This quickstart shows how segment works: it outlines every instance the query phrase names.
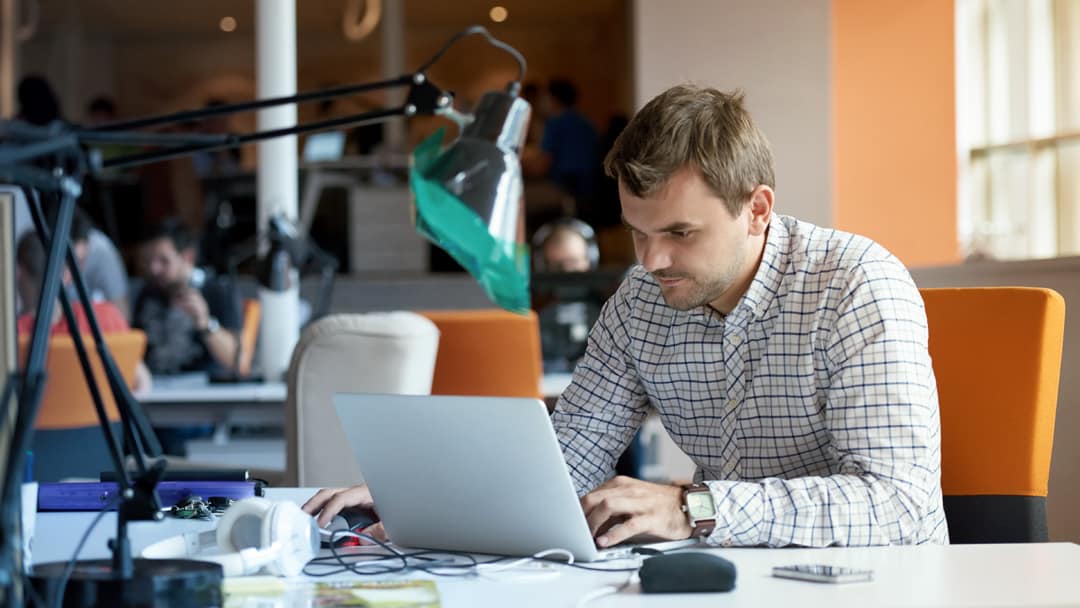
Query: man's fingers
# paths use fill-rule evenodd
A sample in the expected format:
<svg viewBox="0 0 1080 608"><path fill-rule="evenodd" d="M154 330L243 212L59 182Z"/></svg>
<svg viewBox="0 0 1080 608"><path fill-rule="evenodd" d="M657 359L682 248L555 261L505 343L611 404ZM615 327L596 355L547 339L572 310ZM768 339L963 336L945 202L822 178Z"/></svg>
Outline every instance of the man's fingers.
<svg viewBox="0 0 1080 608"><path fill-rule="evenodd" d="M626 497L608 494L595 503L592 509L586 512L586 517L591 532L594 536L603 530L604 526L613 520L621 521L627 516L632 514L633 501L629 500Z"/></svg>
<svg viewBox="0 0 1080 608"><path fill-rule="evenodd" d="M327 527L336 515L346 508L357 506L370 506L372 502L370 493L366 486L355 486L350 488L325 489L320 491L303 505L303 510L313 515L318 514L317 522L320 527Z"/></svg>
<svg viewBox="0 0 1080 608"><path fill-rule="evenodd" d="M325 488L318 491L301 506L302 510L309 514L314 515L320 511L325 503L336 493L342 491L344 488Z"/></svg>
<svg viewBox="0 0 1080 608"><path fill-rule="evenodd" d="M628 519L610 528L600 536L596 538L597 545L602 548L612 546L620 543L642 532L646 531L645 521L645 516L636 516Z"/></svg>
<svg viewBox="0 0 1080 608"><path fill-rule="evenodd" d="M382 542L388 542L388 538L383 524L381 521L373 524L364 529L363 533L377 539ZM362 544L374 544L366 539L361 539Z"/></svg>

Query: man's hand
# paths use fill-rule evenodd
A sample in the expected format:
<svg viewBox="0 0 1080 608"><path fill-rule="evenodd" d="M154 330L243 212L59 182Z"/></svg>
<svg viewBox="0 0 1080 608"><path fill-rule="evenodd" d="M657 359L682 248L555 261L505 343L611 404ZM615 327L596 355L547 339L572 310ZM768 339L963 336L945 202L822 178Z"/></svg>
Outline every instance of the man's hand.
<svg viewBox="0 0 1080 608"><path fill-rule="evenodd" d="M615 545L637 535L647 535L666 540L679 540L689 538L692 531L683 509L682 489L677 486L656 484L618 475L580 499L591 532L600 548Z"/></svg>
<svg viewBox="0 0 1080 608"><path fill-rule="evenodd" d="M199 290L191 287L186 287L177 294L173 299L173 305L185 312L191 318L196 329L201 330L205 330L208 326L210 317L207 303Z"/></svg>
<svg viewBox="0 0 1080 608"><path fill-rule="evenodd" d="M317 516L317 523L320 528L326 528L339 513L348 508L356 507L373 508L374 503L367 485L358 485L346 488L329 488L320 490L300 507L303 511L313 516ZM388 539L381 521L377 522L364 529L364 533L383 541Z"/></svg>

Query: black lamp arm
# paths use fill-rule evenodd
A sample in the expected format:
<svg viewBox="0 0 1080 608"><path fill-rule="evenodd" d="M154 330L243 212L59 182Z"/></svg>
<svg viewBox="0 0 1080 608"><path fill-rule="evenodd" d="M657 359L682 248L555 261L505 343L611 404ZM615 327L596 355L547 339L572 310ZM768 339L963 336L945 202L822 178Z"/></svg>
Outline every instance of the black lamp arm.
<svg viewBox="0 0 1080 608"><path fill-rule="evenodd" d="M357 89L370 90L411 85L406 102L400 107L376 110L357 114L298 124L294 126L242 134L227 134L219 141L188 144L162 150L151 151L111 158L102 163L103 168L125 168L193 154L200 152L231 148L268 139L379 122L398 116L429 115L450 106L453 97L437 87L421 72L369 85L357 85L350 87L339 87L297 95L209 108L203 110L177 113L161 119L149 119L155 124L162 124L167 117L172 122L197 116L228 114L318 99L325 99L353 93ZM78 136L85 141L93 140L99 131L82 131ZM140 125L140 120L133 123L121 123Z"/></svg>
<svg viewBox="0 0 1080 608"><path fill-rule="evenodd" d="M337 98L412 84L414 75L406 74L395 78L374 82L333 87L291 95L230 104L217 105L196 110L187 110L158 116L111 123L97 127L97 131L109 131L142 129L147 127L176 124L200 120L205 118L228 115L294 103L300 103Z"/></svg>

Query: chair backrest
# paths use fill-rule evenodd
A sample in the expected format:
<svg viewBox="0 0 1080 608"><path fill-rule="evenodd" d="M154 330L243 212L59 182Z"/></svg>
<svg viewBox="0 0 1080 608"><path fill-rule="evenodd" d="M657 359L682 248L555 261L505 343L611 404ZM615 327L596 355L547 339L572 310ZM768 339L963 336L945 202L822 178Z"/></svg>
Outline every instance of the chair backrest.
<svg viewBox="0 0 1080 608"><path fill-rule="evenodd" d="M1064 299L1049 289L1006 287L996 288L920 289L925 303L929 330L929 348L938 385L941 420L942 487L951 542L1034 542L1047 540L1046 504L1064 331Z"/></svg>
<svg viewBox="0 0 1080 608"><path fill-rule="evenodd" d="M99 423L72 338L66 335L56 335L49 338L46 366L46 384L35 425L35 429L52 430L97 427ZM106 345L129 387L133 386L137 365L142 359L146 346L146 335L138 329L130 331L105 334ZM119 420L119 415L91 336L87 334L83 336L97 385L100 389L109 419L113 421ZM25 364L30 336L19 337L19 355L20 365Z"/></svg>
<svg viewBox="0 0 1080 608"><path fill-rule="evenodd" d="M293 353L287 376L288 384L285 419L287 447L285 485L305 487L323 487L354 484L362 481L361 473L355 463L332 402L332 395L341 392L404 394L430 394L440 334L433 323L418 314L408 312L328 315L305 328Z"/></svg>
<svg viewBox="0 0 1080 608"><path fill-rule="evenodd" d="M259 299L244 299L242 311L242 325L238 345L239 349L238 356L237 375L241 378L245 378L250 375L255 352L261 319L261 304Z"/></svg>
<svg viewBox="0 0 1080 608"><path fill-rule="evenodd" d="M497 309L453 311L425 311L419 312L435 323L440 333L439 350L431 393L439 395L462 395L525 397L543 398L540 384L542 369L538 317L534 311L521 315Z"/></svg>

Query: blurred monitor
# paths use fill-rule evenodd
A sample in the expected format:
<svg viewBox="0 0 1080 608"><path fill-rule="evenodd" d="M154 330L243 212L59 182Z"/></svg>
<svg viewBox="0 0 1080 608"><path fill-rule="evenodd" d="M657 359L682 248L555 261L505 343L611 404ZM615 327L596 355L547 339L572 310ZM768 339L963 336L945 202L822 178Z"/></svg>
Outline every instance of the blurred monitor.
<svg viewBox="0 0 1080 608"><path fill-rule="evenodd" d="M626 270L622 268L603 268L587 272L534 272L531 278L531 289L533 297L533 306L539 316L544 373L570 372L585 352L588 334L599 315L604 303L616 290L625 276Z"/></svg>
<svg viewBox="0 0 1080 608"><path fill-rule="evenodd" d="M307 137L303 148L302 157L305 162L320 162L340 160L344 154L346 139L345 133L340 131L327 131L312 134Z"/></svg>

